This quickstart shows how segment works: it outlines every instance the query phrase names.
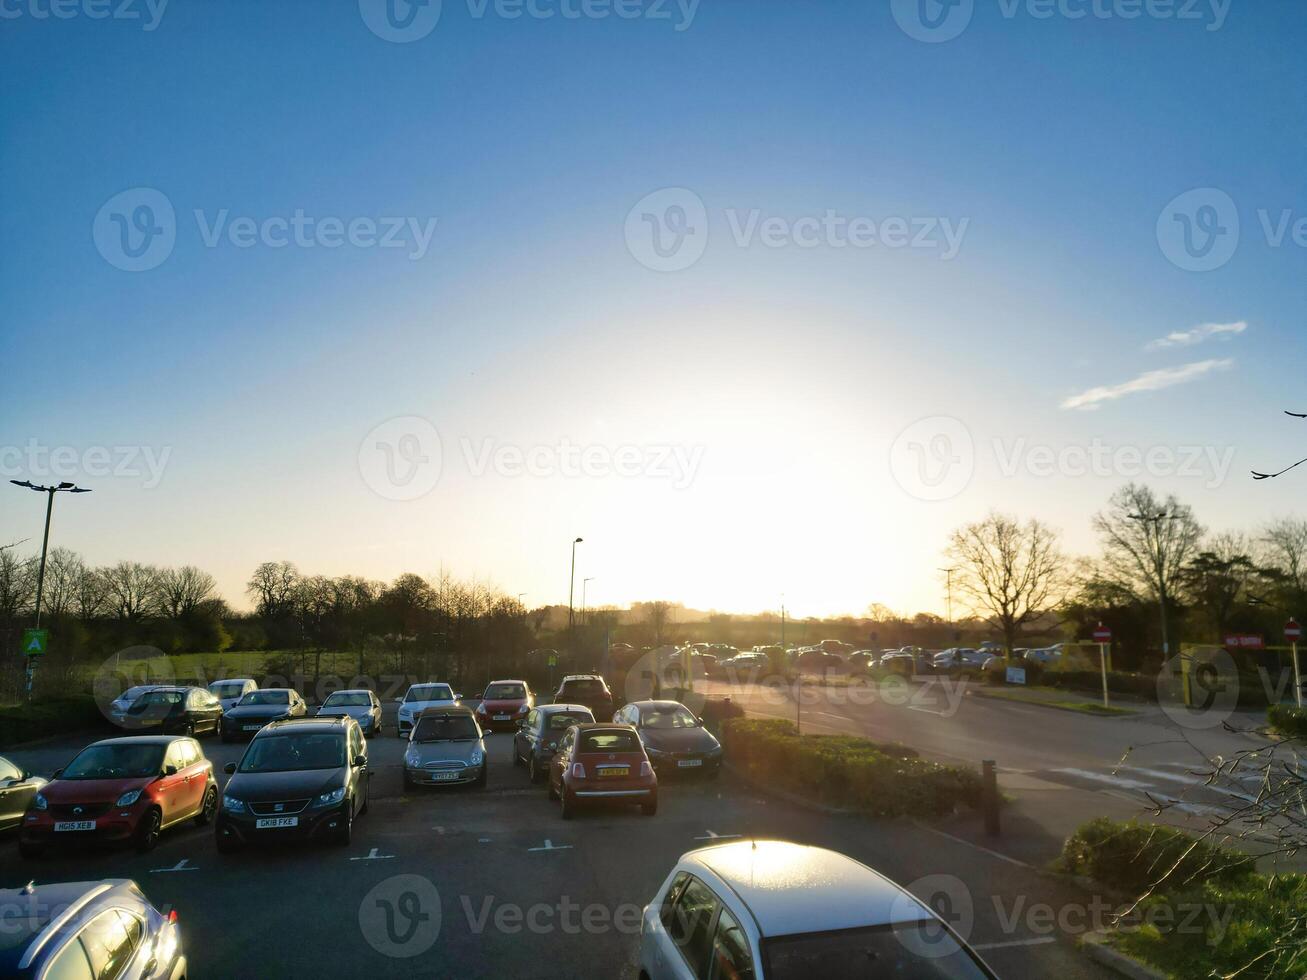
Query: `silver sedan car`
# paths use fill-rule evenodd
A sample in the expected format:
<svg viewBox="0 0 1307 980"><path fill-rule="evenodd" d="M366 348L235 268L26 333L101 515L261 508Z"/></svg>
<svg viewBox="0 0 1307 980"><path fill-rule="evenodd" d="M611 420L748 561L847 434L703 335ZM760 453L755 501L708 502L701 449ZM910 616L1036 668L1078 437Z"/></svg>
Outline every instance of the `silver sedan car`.
<svg viewBox="0 0 1307 980"><path fill-rule="evenodd" d="M473 712L467 707L459 707L429 709L421 714L414 725L404 757L404 785L407 790L417 786L467 783L486 786L488 765L483 734Z"/></svg>
<svg viewBox="0 0 1307 980"><path fill-rule="evenodd" d="M338 691L328 696L316 714L316 717L349 716L358 722L365 735L369 737L380 734L382 729L382 708L379 700L372 691L364 689Z"/></svg>

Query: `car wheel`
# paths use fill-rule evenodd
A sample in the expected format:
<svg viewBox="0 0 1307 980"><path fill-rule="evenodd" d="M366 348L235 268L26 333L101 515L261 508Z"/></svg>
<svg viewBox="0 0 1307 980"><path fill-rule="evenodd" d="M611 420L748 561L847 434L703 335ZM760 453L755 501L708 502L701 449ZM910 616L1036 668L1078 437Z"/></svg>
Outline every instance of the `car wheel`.
<svg viewBox="0 0 1307 980"><path fill-rule="evenodd" d="M197 826L204 826L211 822L216 813L218 804L218 795L216 786L212 786L207 790L200 810L195 819Z"/></svg>
<svg viewBox="0 0 1307 980"><path fill-rule="evenodd" d="M363 802L358 812L359 817L367 813L370 799L370 784L365 789Z"/></svg>
<svg viewBox="0 0 1307 980"><path fill-rule="evenodd" d="M194 720L187 720L182 727L182 733L188 737L194 737L196 730Z"/></svg>
<svg viewBox="0 0 1307 980"><path fill-rule="evenodd" d="M537 784L541 781L543 774L540 770L533 752L528 763L528 771L529 781L533 784Z"/></svg>
<svg viewBox="0 0 1307 980"><path fill-rule="evenodd" d="M561 810L562 819L569 820L575 816L576 804L572 802L568 793L564 790L561 797L562 801Z"/></svg>
<svg viewBox="0 0 1307 980"><path fill-rule="evenodd" d="M151 807L141 819L141 823L136 835L136 849L142 853L147 853L153 850L159 841L162 822L160 810Z"/></svg>
<svg viewBox="0 0 1307 980"><path fill-rule="evenodd" d="M645 816L652 816L656 815L658 807L656 798L654 801L641 805L641 813Z"/></svg>
<svg viewBox="0 0 1307 980"><path fill-rule="evenodd" d="M352 826L354 818L352 803L345 808L342 824L337 833L336 842L339 846L348 846L352 840Z"/></svg>
<svg viewBox="0 0 1307 980"><path fill-rule="evenodd" d="M25 841L20 839L19 844L19 852L21 857L27 860L38 860L44 856L45 850L43 846L34 842Z"/></svg>
<svg viewBox="0 0 1307 980"><path fill-rule="evenodd" d="M520 767L524 764L522 756L519 753L517 747L516 739L515 738L513 748L513 763L515 767Z"/></svg>

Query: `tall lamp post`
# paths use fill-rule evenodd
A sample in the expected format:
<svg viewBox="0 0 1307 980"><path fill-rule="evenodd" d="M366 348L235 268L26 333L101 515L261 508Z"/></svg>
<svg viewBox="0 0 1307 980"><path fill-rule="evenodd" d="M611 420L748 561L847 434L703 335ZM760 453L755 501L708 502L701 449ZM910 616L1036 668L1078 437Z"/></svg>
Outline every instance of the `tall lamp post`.
<svg viewBox="0 0 1307 980"><path fill-rule="evenodd" d="M1158 576L1162 653L1164 662L1169 656L1169 643L1167 613L1167 596L1165 579L1160 559L1160 547L1154 546L1156 569ZM1159 512L1150 514L1139 513L1127 515L1129 519L1141 522L1151 529L1153 535L1160 538L1160 522L1177 519L1175 515L1164 510Z"/></svg>
<svg viewBox="0 0 1307 980"><path fill-rule="evenodd" d="M92 491L86 488L80 488L69 482L62 482L53 486L43 486L34 484L29 481L9 480L14 485L47 494L47 501L41 558L39 566L35 605L35 628L40 628L43 585L48 549L48 544L54 495L58 492L83 493ZM33 660L29 656L27 660L26 678L27 696L31 697L33 674Z"/></svg>
<svg viewBox="0 0 1307 980"><path fill-rule="evenodd" d="M574 593L575 569L576 545L583 542L583 538L577 536L572 543L571 556L571 569L569 587L568 636L569 654L574 643L574 608L573 603Z"/></svg>

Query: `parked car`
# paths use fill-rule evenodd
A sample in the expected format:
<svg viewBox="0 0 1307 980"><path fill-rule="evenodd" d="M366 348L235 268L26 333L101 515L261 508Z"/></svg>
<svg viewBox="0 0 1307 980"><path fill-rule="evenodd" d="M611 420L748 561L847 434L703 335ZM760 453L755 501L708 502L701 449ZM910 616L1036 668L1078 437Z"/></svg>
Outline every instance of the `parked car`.
<svg viewBox="0 0 1307 980"><path fill-rule="evenodd" d="M701 772L715 778L720 772L722 749L717 739L703 726L703 722L681 703L667 700L651 700L628 704L613 716L614 723L633 725L639 734L647 755L656 772L677 771Z"/></svg>
<svg viewBox="0 0 1307 980"><path fill-rule="evenodd" d="M0 830L9 830L18 827L33 797L47 784L46 780L16 765L6 758L0 757Z"/></svg>
<svg viewBox="0 0 1307 980"><path fill-rule="evenodd" d="M257 681L250 678L230 678L212 682L208 686L209 692L218 698L224 711L228 711L238 703L243 696L258 689Z"/></svg>
<svg viewBox="0 0 1307 980"><path fill-rule="evenodd" d="M494 731L514 731L518 724L535 704L535 698L526 682L521 680L497 680L488 685L476 710L476 719L483 730Z"/></svg>
<svg viewBox="0 0 1307 980"><path fill-rule="evenodd" d="M354 689L335 692L328 696L316 713L317 717L349 716L359 723L366 737L380 735L382 728L382 707L375 693L367 689Z"/></svg>
<svg viewBox="0 0 1307 980"><path fill-rule="evenodd" d="M418 785L471 783L485 787L488 774L488 763L483 733L472 711L465 706L424 710L412 730L404 758L404 787L408 789Z"/></svg>
<svg viewBox="0 0 1307 980"><path fill-rule="evenodd" d="M54 779L34 794L21 823L19 846L23 857L38 857L50 846L88 842L133 842L142 852L154 849L162 831L190 819L203 826L213 818L219 797L213 767L195 739L186 736L138 735L98 741L81 750L68 765L54 773Z"/></svg>
<svg viewBox="0 0 1307 980"><path fill-rule="evenodd" d="M1035 648L1027 649L1024 654L1025 659L1035 661L1045 666L1058 660L1063 656L1063 646L1059 644L1054 646L1045 648Z"/></svg>
<svg viewBox="0 0 1307 980"><path fill-rule="evenodd" d="M590 708L580 704L561 703L536 707L528 712L514 737L513 756L515 765L526 764L531 783L537 783L544 779L559 741L572 725L595 722L595 717Z"/></svg>
<svg viewBox="0 0 1307 980"><path fill-rule="evenodd" d="M128 688L118 697L111 701L108 707L107 714L109 721L119 727L127 727L126 716L128 711L137 700L141 696L149 691L171 685L151 684L137 685Z"/></svg>
<svg viewBox="0 0 1307 980"><path fill-rule="evenodd" d="M229 853L248 843L328 838L341 845L349 845L355 818L367 813L370 779L367 745L360 725L347 715L323 718L298 718L274 721L256 733L238 764L228 764L224 770L233 777L227 782L215 825L218 852Z"/></svg>
<svg viewBox="0 0 1307 980"><path fill-rule="evenodd" d="M6 909L4 939L0 946L0 976L25 980L92 980L96 977L129 980L183 980L188 968L175 909L165 914L154 907L133 880L113 879L109 880L42 884L30 883L21 888L0 890L0 907Z"/></svg>
<svg viewBox="0 0 1307 980"><path fill-rule="evenodd" d="M565 676L553 698L555 704L574 704L586 706L596 718L609 718L614 710L614 696L602 676L592 674Z"/></svg>
<svg viewBox="0 0 1307 980"><path fill-rule="evenodd" d="M224 712L218 699L202 687L156 687L141 695L126 712L124 727L141 732L155 730L165 733L178 733L190 736L219 733Z"/></svg>
<svg viewBox="0 0 1307 980"><path fill-rule="evenodd" d="M657 778L638 734L632 726L609 723L575 725L566 732L550 764L549 777L549 798L561 801L563 819L571 819L582 805L596 803L626 803L640 806L644 815L651 816L657 812L658 783Z"/></svg>
<svg viewBox="0 0 1307 980"><path fill-rule="evenodd" d="M848 665L840 656L826 652L820 649L812 649L799 654L794 661L794 668L801 673L822 674L832 673L843 674L848 672Z"/></svg>
<svg viewBox="0 0 1307 980"><path fill-rule="evenodd" d="M302 697L293 689L269 689L255 690L243 696L237 705L223 714L221 734L225 743L238 737L253 735L273 721L305 717L307 713L307 707Z"/></svg>
<svg viewBox="0 0 1307 980"><path fill-rule="evenodd" d="M461 695L454 692L448 683L424 683L410 685L399 706L397 720L397 736L406 739L411 733L415 719L426 709L457 706L461 704Z"/></svg>
<svg viewBox="0 0 1307 980"><path fill-rule="evenodd" d="M986 660L993 655L987 650L981 650L970 648L951 648L934 655L932 663L933 669L938 673L977 671L982 669Z"/></svg>
<svg viewBox="0 0 1307 980"><path fill-rule="evenodd" d="M876 651L868 649L856 651L849 655L847 662L850 671L862 672L873 666L878 662L880 654Z"/></svg>
<svg viewBox="0 0 1307 980"><path fill-rule="evenodd" d="M918 648L904 648L900 650L885 654L880 659L879 666L904 676L922 676L932 672L934 666L933 655Z"/></svg>
<svg viewBox="0 0 1307 980"><path fill-rule="evenodd" d="M706 847L683 854L643 914L639 960L640 975L651 980L690 980L697 977L746 978L753 980L807 980L812 977L910 977L922 980L994 980L995 975L940 916L912 894L870 868L842 854L819 847L769 840L746 840Z"/></svg>

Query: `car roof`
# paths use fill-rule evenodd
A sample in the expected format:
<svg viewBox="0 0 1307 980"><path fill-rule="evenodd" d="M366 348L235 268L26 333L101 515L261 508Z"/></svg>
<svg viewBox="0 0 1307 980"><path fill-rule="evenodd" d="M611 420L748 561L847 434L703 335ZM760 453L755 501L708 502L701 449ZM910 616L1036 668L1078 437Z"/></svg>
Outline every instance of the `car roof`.
<svg viewBox="0 0 1307 980"><path fill-rule="evenodd" d="M420 718L430 717L453 716L460 716L475 717L474 713L471 708L463 705L449 705L425 709L418 714Z"/></svg>
<svg viewBox="0 0 1307 980"><path fill-rule="evenodd" d="M603 680L602 676L594 673L585 673L583 674L577 674L565 675L562 680L563 683L574 680Z"/></svg>
<svg viewBox="0 0 1307 980"><path fill-rule="evenodd" d="M91 743L88 747L116 744L149 745L168 745L174 742L188 738L188 736L178 735L138 735L134 736L122 736L104 739Z"/></svg>
<svg viewBox="0 0 1307 980"><path fill-rule="evenodd" d="M527 682L523 680L510 678L506 678L504 679L492 680L487 685L487 687L497 684L520 684L527 687Z"/></svg>
<svg viewBox="0 0 1307 980"><path fill-rule="evenodd" d="M544 714L550 714L568 712L576 712L581 711L592 714L591 708L583 705L567 703L556 703L552 704L540 706L536 709Z"/></svg>
<svg viewBox="0 0 1307 980"><path fill-rule="evenodd" d="M357 724L347 715L337 715L333 716L317 716L309 718L303 718L283 719L271 722L254 735L257 738L270 731L284 731L289 728L298 731L311 731L327 732L345 727L351 724Z"/></svg>
<svg viewBox="0 0 1307 980"><path fill-rule="evenodd" d="M933 914L912 895L876 871L843 854L823 848L776 840L755 840L711 846L686 853L681 860L693 874L697 867L705 870L734 892L752 914L763 937L876 926L931 918Z"/></svg>
<svg viewBox="0 0 1307 980"><path fill-rule="evenodd" d="M108 895L121 898L120 889L133 885L129 879L107 879L103 881L88 881L42 884L30 883L22 889L0 889L0 905L9 911L5 917L5 928L0 931L0 975L11 976L28 967L31 962L68 921L80 922L79 915L83 910L96 908ZM133 894L131 904L136 905L140 900Z"/></svg>
<svg viewBox="0 0 1307 980"><path fill-rule="evenodd" d="M419 682L411 684L410 683L409 690L426 687L446 687L452 690L452 686L451 682L433 681L427 682Z"/></svg>
<svg viewBox="0 0 1307 980"><path fill-rule="evenodd" d="M614 730L628 731L635 732L634 726L626 724L607 722L589 722L571 726L577 729L582 733L593 731Z"/></svg>
<svg viewBox="0 0 1307 980"><path fill-rule="evenodd" d="M369 689L344 689L333 692L329 697L339 694L369 694L374 693Z"/></svg>
<svg viewBox="0 0 1307 980"><path fill-rule="evenodd" d="M686 707L681 702L665 699L652 699L640 701L632 702L630 705L641 709L649 707L661 707L665 708L676 707Z"/></svg>
<svg viewBox="0 0 1307 980"><path fill-rule="evenodd" d="M216 680L210 683L210 687L218 684L241 683L255 683L254 678L237 678L235 677Z"/></svg>
<svg viewBox="0 0 1307 980"><path fill-rule="evenodd" d="M193 690L204 690L193 685L152 685L146 693L171 692L187 692Z"/></svg>

